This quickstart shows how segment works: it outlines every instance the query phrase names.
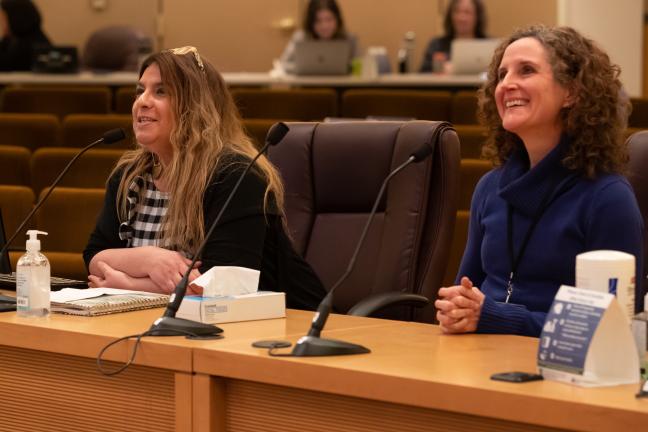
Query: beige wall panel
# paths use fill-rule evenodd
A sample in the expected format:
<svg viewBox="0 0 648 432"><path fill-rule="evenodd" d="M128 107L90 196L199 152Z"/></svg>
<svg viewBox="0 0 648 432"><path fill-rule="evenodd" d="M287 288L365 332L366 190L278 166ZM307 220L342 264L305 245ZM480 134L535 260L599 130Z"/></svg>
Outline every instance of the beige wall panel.
<svg viewBox="0 0 648 432"><path fill-rule="evenodd" d="M61 45L76 45L81 52L86 41L90 34L95 30L103 27L115 25L128 25L140 29L155 40L158 5L158 0L104 0L105 10L96 10L91 7L92 0L33 0L41 12L43 19L43 28L54 44Z"/></svg>
<svg viewBox="0 0 648 432"><path fill-rule="evenodd" d="M484 0L488 15L488 31L490 35L497 37L504 37L511 33L514 29L533 24L543 24L551 26L557 24L557 0L539 0L535 1L505 0Z"/></svg>
<svg viewBox="0 0 648 432"><path fill-rule="evenodd" d="M222 71L268 71L273 59L279 57L292 33L291 21L299 27L305 0L105 0L106 8L101 11L93 10L91 0L35 0L43 15L45 30L56 44L72 44L82 48L89 34L95 29L109 25L123 24L135 26L153 36L159 31L163 48L193 44ZM358 36L362 53L370 45L386 46L393 66L405 31L413 30L416 34L415 57L414 65L418 68L425 47L430 38L441 34L443 13L448 0L339 0L349 30ZM504 36L517 27L532 23L555 24L557 19L556 0L542 0L534 2L514 0L485 0L489 22L488 33L494 36ZM158 23L158 9L163 9L163 19ZM282 28L278 23L287 19L287 23Z"/></svg>
<svg viewBox="0 0 648 432"><path fill-rule="evenodd" d="M266 71L271 69L273 58L279 57L293 30L281 30L278 26L279 21L286 18L298 19L298 0L166 0L164 4L163 30L165 47L174 47L186 45L195 45L220 71Z"/></svg>

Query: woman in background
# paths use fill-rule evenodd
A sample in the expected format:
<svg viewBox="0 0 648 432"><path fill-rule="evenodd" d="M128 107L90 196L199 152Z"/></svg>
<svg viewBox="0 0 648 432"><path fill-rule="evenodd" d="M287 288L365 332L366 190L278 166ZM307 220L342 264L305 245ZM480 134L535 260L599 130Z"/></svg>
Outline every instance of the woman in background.
<svg viewBox="0 0 648 432"><path fill-rule="evenodd" d="M35 46L51 46L50 41L41 29L41 16L35 5L29 0L0 0L0 34L2 38L0 42L0 71L16 71L31 70Z"/></svg>
<svg viewBox="0 0 648 432"><path fill-rule="evenodd" d="M357 56L357 42L356 37L347 33L341 11L336 0L309 0L303 22L302 29L295 32L292 37L281 56L280 61L285 72L289 73L293 73L295 68L295 52L297 43L304 40L349 40L351 47L351 59Z"/></svg>
<svg viewBox="0 0 648 432"><path fill-rule="evenodd" d="M485 9L481 0L452 0L447 8L444 20L444 36L432 39L429 43L425 51L422 64L420 70L422 72L449 72L451 68L450 57L451 44L454 39L461 38L469 39L478 38L486 38L485 32L486 22Z"/></svg>
<svg viewBox="0 0 648 432"><path fill-rule="evenodd" d="M84 253L91 287L110 287L134 290L171 293L189 267L190 259L196 252L239 177L257 151L245 133L234 101L222 77L209 62L201 58L195 47L184 47L160 52L149 57L143 63L132 109L133 125L137 148L124 154L109 178L103 207ZM246 176L205 248L197 268L191 269L190 281L214 266L241 267L259 271L258 290L286 292L287 307L314 309L326 293L320 281L308 265L294 250L284 228L282 183L276 170L263 155Z"/></svg>
<svg viewBox="0 0 648 432"><path fill-rule="evenodd" d="M482 332L539 336L548 311L560 285L574 286L576 256L584 252L604 249L621 251L634 255L636 260L636 310L642 310L643 220L632 189L623 174L628 158L623 136L630 108L619 80L619 69L596 44L569 27L552 28L537 26L517 31L496 49L484 86L480 91L480 114L490 133L483 153L500 166L485 175L477 184L471 203L468 239L455 286L440 289L435 305L442 330L449 333Z"/></svg>

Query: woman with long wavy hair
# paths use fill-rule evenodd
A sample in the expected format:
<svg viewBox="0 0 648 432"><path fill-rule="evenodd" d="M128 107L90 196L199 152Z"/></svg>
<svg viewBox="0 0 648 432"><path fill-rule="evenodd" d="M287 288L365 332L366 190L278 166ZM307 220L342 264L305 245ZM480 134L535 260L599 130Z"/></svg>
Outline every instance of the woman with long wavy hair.
<svg viewBox="0 0 648 432"><path fill-rule="evenodd" d="M636 310L642 309L643 220L631 187L623 174L629 156L622 137L630 110L619 79L619 69L597 45L571 28L535 26L517 31L496 49L484 86L480 91L480 116L490 132L484 152L497 166L480 180L473 194L467 243L455 286L441 289L436 303L438 320L446 333L484 332L539 336L548 310L560 285L575 285L575 255L591 250L608 249L630 253L636 257Z"/></svg>
<svg viewBox="0 0 648 432"><path fill-rule="evenodd" d="M108 180L104 206L84 253L91 285L170 293L181 279L210 226L246 165L256 155L256 149L244 132L238 111L222 77L192 46L155 53L143 63L132 109L133 127L138 148L124 154ZM263 155L245 178L214 234L209 238L198 267L191 270L190 281L214 266L242 267L260 271L258 289L286 291L288 307L314 308L325 293L320 281L308 265L296 254L284 229L283 216L283 188L276 170Z"/></svg>

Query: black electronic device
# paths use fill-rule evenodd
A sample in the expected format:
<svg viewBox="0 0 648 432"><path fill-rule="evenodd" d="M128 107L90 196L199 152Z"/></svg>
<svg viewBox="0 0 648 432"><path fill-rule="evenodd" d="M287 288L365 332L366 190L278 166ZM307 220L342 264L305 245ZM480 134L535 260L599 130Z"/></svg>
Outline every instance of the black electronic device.
<svg viewBox="0 0 648 432"><path fill-rule="evenodd" d="M210 227L187 270L171 295L166 309L162 317L158 318L149 329L147 333L152 336L165 336L188 335L200 337L215 335L221 333L222 329L216 326L186 319L176 318L176 314L186 293L189 275L195 264L202 253L208 241L244 178L259 157L265 153L269 146L278 144L284 137L289 129L282 121L272 126L267 135L266 142L253 159L249 162L237 181Z"/></svg>
<svg viewBox="0 0 648 432"><path fill-rule="evenodd" d="M539 374L534 373L520 372L514 371L516 372L506 372L493 374L490 378L493 380L500 381L516 383L521 383L533 381L543 380L543 376Z"/></svg>
<svg viewBox="0 0 648 432"><path fill-rule="evenodd" d="M32 61L32 71L38 73L77 73L79 65L77 48L74 46L35 46Z"/></svg>

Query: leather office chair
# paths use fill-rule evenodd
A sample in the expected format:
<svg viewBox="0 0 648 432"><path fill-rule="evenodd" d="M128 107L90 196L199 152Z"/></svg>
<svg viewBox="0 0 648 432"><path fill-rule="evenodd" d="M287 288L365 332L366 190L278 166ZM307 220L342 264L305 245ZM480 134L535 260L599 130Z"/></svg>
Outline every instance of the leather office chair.
<svg viewBox="0 0 648 432"><path fill-rule="evenodd" d="M627 141L630 157L628 175L628 179L632 186L644 221L644 257L643 270L644 274L643 283L643 293L645 294L648 289L648 280L645 278L648 273L648 175L646 168L648 165L648 131L641 131L630 136Z"/></svg>
<svg viewBox="0 0 648 432"><path fill-rule="evenodd" d="M441 122L405 122L288 123L290 130L280 145L271 148L270 159L279 169L285 184L285 206L288 225L296 248L312 266L328 290L346 268L381 184L389 172L406 160L412 152L424 144L433 146L432 156L421 162L411 165L394 177L388 187L350 277L336 291L333 304L338 312L346 312L361 299L393 291L420 294L433 301L443 278L452 237L457 204L459 172L459 142L453 130L442 133L437 143L433 142L433 134ZM382 316L399 319L434 322L435 307L431 303L423 309L397 308Z"/></svg>

